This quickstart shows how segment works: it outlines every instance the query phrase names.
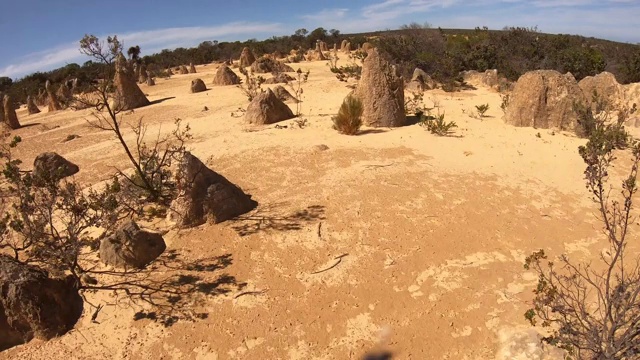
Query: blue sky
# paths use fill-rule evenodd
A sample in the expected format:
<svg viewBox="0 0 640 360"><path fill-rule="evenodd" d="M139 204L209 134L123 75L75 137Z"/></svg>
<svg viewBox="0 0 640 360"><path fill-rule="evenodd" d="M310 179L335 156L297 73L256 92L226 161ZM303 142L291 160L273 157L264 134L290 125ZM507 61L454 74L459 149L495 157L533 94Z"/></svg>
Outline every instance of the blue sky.
<svg viewBox="0 0 640 360"><path fill-rule="evenodd" d="M344 33L375 30L394 29L411 22L427 23L445 28L473 28L486 25L491 29L500 29L505 26L537 26L542 32L577 34L633 43L640 43L640 0L351 0L347 1L325 0L308 1L302 0L151 0L0 0L0 76L8 76L15 79L36 71L45 71L73 62L81 64L88 59L78 52L78 42L86 33L102 37L115 33L125 41L125 46L140 45L144 56L165 48L192 47L206 40L232 41L253 38L263 39L275 35L289 35L299 28L311 30L321 26L327 29L335 28Z"/></svg>

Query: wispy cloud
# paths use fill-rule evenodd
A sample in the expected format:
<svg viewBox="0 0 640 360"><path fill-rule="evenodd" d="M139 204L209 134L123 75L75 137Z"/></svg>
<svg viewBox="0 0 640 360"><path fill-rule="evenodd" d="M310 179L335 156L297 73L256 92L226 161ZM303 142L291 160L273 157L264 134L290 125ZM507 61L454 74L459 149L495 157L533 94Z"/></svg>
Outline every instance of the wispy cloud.
<svg viewBox="0 0 640 360"><path fill-rule="evenodd" d="M178 44L182 46L189 46L198 41L217 39L221 40L227 37L245 35L266 34L270 35L284 31L282 25L278 23L259 23L235 22L218 26L204 27L180 27L160 29L121 34L117 34L119 39L123 40L126 46L133 45L140 45L144 54L146 49L156 49L171 48ZM83 62L90 59L80 53L78 43L65 44L16 59L10 64L0 70L0 76L16 77L37 71L43 71L72 62ZM145 54L151 54L148 50Z"/></svg>

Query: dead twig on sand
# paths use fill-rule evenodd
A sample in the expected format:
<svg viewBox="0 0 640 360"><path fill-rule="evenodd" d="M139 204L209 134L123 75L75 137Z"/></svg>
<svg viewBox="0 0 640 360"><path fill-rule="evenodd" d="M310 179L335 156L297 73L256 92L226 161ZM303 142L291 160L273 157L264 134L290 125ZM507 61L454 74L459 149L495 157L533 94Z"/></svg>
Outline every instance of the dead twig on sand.
<svg viewBox="0 0 640 360"><path fill-rule="evenodd" d="M341 263L343 257L345 257L349 255L346 253L333 258L337 260L338 261L329 267L315 272L310 273L313 275L325 272L334 268Z"/></svg>
<svg viewBox="0 0 640 360"><path fill-rule="evenodd" d="M242 292L234 296L234 299L247 295L260 295L264 294L267 290L258 290L256 291L248 291Z"/></svg>

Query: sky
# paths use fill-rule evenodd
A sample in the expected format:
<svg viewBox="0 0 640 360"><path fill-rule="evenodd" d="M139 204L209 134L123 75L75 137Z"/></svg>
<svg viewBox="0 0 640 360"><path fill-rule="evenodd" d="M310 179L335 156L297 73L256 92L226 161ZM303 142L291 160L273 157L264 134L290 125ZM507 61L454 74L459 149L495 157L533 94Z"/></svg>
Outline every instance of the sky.
<svg viewBox="0 0 640 360"><path fill-rule="evenodd" d="M149 0L0 0L0 75L17 79L37 71L46 71L71 63L81 64L90 59L78 51L79 40L87 33L103 38L116 34L126 47L140 45L143 55L149 55L164 49L195 46L206 40L229 41L266 38L292 34L296 29L305 28L311 31L316 28L337 29L344 33L394 29L411 22L428 23L434 27L471 29L486 26L491 29L501 29L506 26L535 27L546 33L577 34L630 43L640 43L640 0L342 0Z"/></svg>

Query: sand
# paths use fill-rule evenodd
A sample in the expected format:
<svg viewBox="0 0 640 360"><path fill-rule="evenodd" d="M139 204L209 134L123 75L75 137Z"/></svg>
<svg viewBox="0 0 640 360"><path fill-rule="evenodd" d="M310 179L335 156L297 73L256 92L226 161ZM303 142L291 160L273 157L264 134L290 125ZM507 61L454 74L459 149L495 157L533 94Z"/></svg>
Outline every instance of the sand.
<svg viewBox="0 0 640 360"><path fill-rule="evenodd" d="M258 209L236 220L182 231L170 230L165 236L169 251L180 258L179 267L158 261L149 271L159 278L194 275L198 290L182 298L174 309L162 310L107 293L86 294L92 304L109 303L92 323L90 306L73 331L49 342L34 341L0 353L0 359L311 359L360 359L365 353L391 353L394 359L553 359L559 355L538 345L538 331L527 326L524 317L536 277L522 268L525 256L541 248L552 254L568 253L574 259L594 259L604 246L595 212L582 181L584 165L576 149L586 141L568 134L539 129L512 127L503 123L500 94L485 87L456 93L429 91L424 96L426 105L459 124L454 137L436 137L418 125L394 129L364 129L359 136L345 136L332 129L332 118L350 89L335 78L324 61L293 64L293 68L311 71L300 106L307 125L300 127L296 119L262 127L252 127L230 114L249 103L238 88L209 86L218 65L198 66L197 73L156 80L157 86L140 86L153 104L123 116L129 123L142 116L150 134L170 131L177 117L190 125L195 138L188 145L192 152L259 202ZM14 132L24 138L17 155L29 165L39 152L54 150L81 167L75 178L87 185L106 179L116 168L128 168L127 159L110 133L89 128L90 110L29 114L22 108L17 114L25 127ZM154 311L179 318L169 326L133 314ZM190 94L190 81L201 77L210 88L203 93ZM468 116L478 104L491 106L483 120ZM71 133L81 137L62 143ZM134 140L130 130L125 138Z"/></svg>

